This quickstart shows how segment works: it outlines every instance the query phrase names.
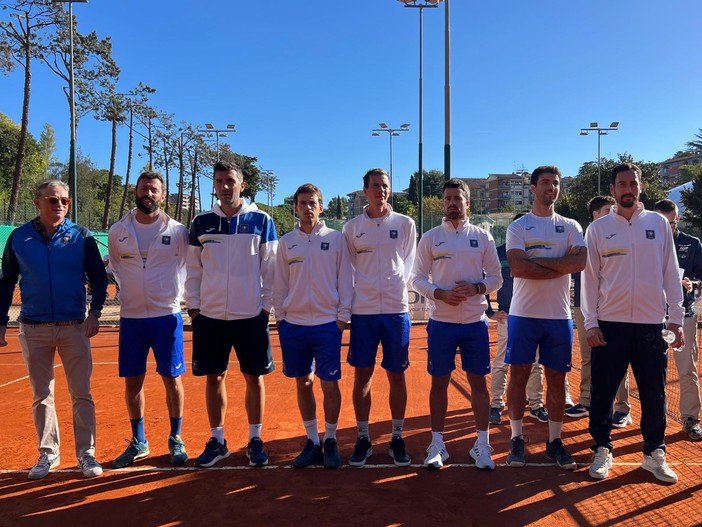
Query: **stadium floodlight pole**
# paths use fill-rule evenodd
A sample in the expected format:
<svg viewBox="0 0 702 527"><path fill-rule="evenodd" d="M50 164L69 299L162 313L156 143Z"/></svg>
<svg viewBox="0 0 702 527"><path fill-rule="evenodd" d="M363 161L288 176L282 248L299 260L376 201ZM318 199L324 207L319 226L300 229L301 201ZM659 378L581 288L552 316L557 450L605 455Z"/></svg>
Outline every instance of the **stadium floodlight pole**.
<svg viewBox="0 0 702 527"><path fill-rule="evenodd" d="M399 136L401 132L409 131L410 123L405 123L400 126L400 128L391 128L385 122L379 123L380 129L372 129L372 136L379 136L381 132L386 132L389 134L390 156L390 164L389 169L391 193L390 198L391 205L394 205L393 169L393 136Z"/></svg>
<svg viewBox="0 0 702 527"><path fill-rule="evenodd" d="M597 189L598 195L601 195L601 157L600 150L601 146L600 143L602 135L608 135L610 131L617 131L619 126L619 121L613 121L609 127L600 127L598 122L591 122L589 128L581 128L580 135L587 135L591 131L597 131L597 158L598 176L597 183L598 181Z"/></svg>
<svg viewBox="0 0 702 527"><path fill-rule="evenodd" d="M267 196L267 205L269 208L269 214L273 207L274 191L275 172L272 170L264 169L259 167L259 171L262 176L261 180L265 183Z"/></svg>
<svg viewBox="0 0 702 527"><path fill-rule="evenodd" d="M450 0L445 0L445 96L445 134L444 157L444 177L447 182L451 177L451 101L450 76Z"/></svg>
<svg viewBox="0 0 702 527"><path fill-rule="evenodd" d="M424 182L423 173L423 10L426 8L436 8L442 0L398 0L407 8L414 8L418 9L419 15L419 101L418 124L418 177L417 181L418 197L418 217L419 227L418 232L420 239L423 231L423 180Z"/></svg>
<svg viewBox="0 0 702 527"><path fill-rule="evenodd" d="M220 133L223 133L222 137L226 137L228 133L232 133L236 132L234 124L227 124L225 129L217 129L210 123L205 123L206 130L204 134L214 133L216 140L216 160L219 161L220 159L219 141Z"/></svg>
<svg viewBox="0 0 702 527"><path fill-rule="evenodd" d="M74 223L78 222L77 172L76 147L76 120L75 97L74 66L74 39L73 16L72 3L77 2L86 4L89 0L51 0L51 3L68 3L69 31L70 38L69 47L69 94L70 118L70 141L69 174L69 184L71 191L71 196L72 206L70 211L71 219Z"/></svg>

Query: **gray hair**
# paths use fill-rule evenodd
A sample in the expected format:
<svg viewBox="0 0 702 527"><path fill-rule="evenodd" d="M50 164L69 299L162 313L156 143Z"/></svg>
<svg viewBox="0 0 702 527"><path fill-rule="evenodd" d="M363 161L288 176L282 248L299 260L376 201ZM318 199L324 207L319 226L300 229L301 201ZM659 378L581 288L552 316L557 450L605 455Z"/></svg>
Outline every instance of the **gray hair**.
<svg viewBox="0 0 702 527"><path fill-rule="evenodd" d="M43 181L38 184L35 190L35 198L39 198L42 197L42 193L45 188L50 187L57 186L63 188L70 195L70 189L68 185L64 182L58 179L49 179Z"/></svg>

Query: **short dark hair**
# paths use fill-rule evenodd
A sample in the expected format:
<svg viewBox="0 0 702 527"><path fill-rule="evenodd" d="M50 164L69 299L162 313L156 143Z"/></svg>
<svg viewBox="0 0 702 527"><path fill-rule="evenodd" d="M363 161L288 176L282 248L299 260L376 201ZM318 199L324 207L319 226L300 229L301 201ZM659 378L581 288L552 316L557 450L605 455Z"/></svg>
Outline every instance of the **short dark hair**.
<svg viewBox="0 0 702 527"><path fill-rule="evenodd" d="M628 163L622 163L614 167L612 171L611 180L611 184L615 185L616 181L616 177L619 173L629 171L633 171L640 180L642 175L642 171L636 164L627 162Z"/></svg>
<svg viewBox="0 0 702 527"><path fill-rule="evenodd" d="M456 178L452 178L444 182L442 189L442 194L448 188L456 188L461 190L466 200L470 200L470 189L466 183L466 182L460 179Z"/></svg>
<svg viewBox="0 0 702 527"><path fill-rule="evenodd" d="M165 184L163 176L160 173L152 171L145 171L140 174L137 180L135 186L135 190L139 185L140 181L143 179L147 179L151 180L155 179L160 181L162 188L165 192Z"/></svg>
<svg viewBox="0 0 702 527"><path fill-rule="evenodd" d="M243 181L243 172L241 168L236 163L225 161L217 161L214 165L213 173L220 172L235 172L240 181Z"/></svg>
<svg viewBox="0 0 702 527"><path fill-rule="evenodd" d="M535 169L534 170L531 175L530 184L536 186L538 182L539 176L545 173L549 173L554 174L558 176L559 180L562 178L562 174L560 170L557 166L551 165L543 165L545 166L540 166Z"/></svg>
<svg viewBox="0 0 702 527"><path fill-rule="evenodd" d="M607 204L612 205L616 205L616 200L611 196L598 195L589 200L587 204L589 215L591 220L593 217L593 213L599 210Z"/></svg>
<svg viewBox="0 0 702 527"><path fill-rule="evenodd" d="M661 199L655 203L654 207L654 211L655 211L667 214L672 213L678 214L678 208L677 204L673 201L669 199Z"/></svg>
<svg viewBox="0 0 702 527"><path fill-rule="evenodd" d="M306 193L318 195L317 196L321 205L323 205L323 198L321 190L316 186L310 183L305 183L299 187L295 192L293 197L293 201L294 205L297 205L297 199L299 194Z"/></svg>
<svg viewBox="0 0 702 527"><path fill-rule="evenodd" d="M385 176L389 179L388 172L381 168L372 168L366 172L366 173L363 177L363 189L368 188L369 183L371 175L381 175Z"/></svg>

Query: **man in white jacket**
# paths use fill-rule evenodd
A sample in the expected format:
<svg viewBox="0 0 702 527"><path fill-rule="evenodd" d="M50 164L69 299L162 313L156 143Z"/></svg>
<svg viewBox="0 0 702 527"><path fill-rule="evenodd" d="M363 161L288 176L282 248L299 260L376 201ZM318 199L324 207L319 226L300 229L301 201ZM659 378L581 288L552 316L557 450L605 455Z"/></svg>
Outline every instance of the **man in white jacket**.
<svg viewBox="0 0 702 527"><path fill-rule="evenodd" d="M132 438L126 450L113 463L114 468L123 468L149 455L150 451L144 425L145 393L143 389L149 348L153 349L158 372L164 383L170 422L168 444L171 464L182 465L188 458L181 436L184 396L181 376L185 371L183 348L183 323L180 304L182 296L188 241L187 228L169 217L160 207L167 195L162 176L154 172L143 172L135 184L136 207L110 228L109 235L109 259L120 290L119 376L125 378L125 398L132 429Z"/></svg>
<svg viewBox="0 0 702 527"><path fill-rule="evenodd" d="M409 279L416 251L416 227L411 218L393 211L388 199L392 192L386 170L375 168L364 174L364 192L368 199L368 204L361 215L347 222L343 228L350 252L355 287L352 308L350 345L348 363L355 368L353 399L358 435L354 450L349 460L350 466L363 466L373 451L369 430L369 419L371 404L371 383L375 367L378 345L382 343L383 349L382 367L386 370L390 388L389 399L392 421L392 435L389 452L397 466L407 466L411 462L402 437L407 397L404 371L410 366L408 356L410 327L408 294L406 284Z"/></svg>
<svg viewBox="0 0 702 527"><path fill-rule="evenodd" d="M613 462L611 437L613 402L617 389L630 363L639 391L642 412L641 432L644 439L642 467L663 482L675 483L678 475L667 465L665 454L667 348L660 332L665 329L666 305L669 315L667 329L673 332L675 339L671 347L682 347L684 343L683 326L682 290L672 232L667 220L659 213L645 210L638 198L643 188L640 168L632 163L624 163L613 168L610 189L616 201L609 214L592 223L587 230L588 263L583 274L581 302L588 342L591 347L591 394L589 431L595 443L592 448L595 453L589 472L591 478L602 479L607 478Z"/></svg>
<svg viewBox="0 0 702 527"><path fill-rule="evenodd" d="M206 404L211 434L203 452L195 461L196 466L210 467L229 456L224 430L224 425L227 406L226 377L231 349L234 347L246 385L245 405L249 426L249 440L246 452L250 466L261 467L269 463L261 436L265 399L264 376L274 370L269 337L268 322L271 309L277 244L277 234L272 218L253 203L247 204L240 194L246 187L241 168L228 162L217 162L214 167L214 187L218 200L213 209L198 215L191 224L185 288L186 303L193 328L193 375L206 377Z"/></svg>
<svg viewBox="0 0 702 527"><path fill-rule="evenodd" d="M489 232L470 224L467 215L470 194L468 186L461 179L452 179L444 183L443 192L444 218L442 224L428 231L420 240L410 284L414 290L426 297L430 305L430 318L427 326L428 340L428 371L432 380L429 400L432 426L432 440L427 450L426 467L440 469L449 456L444 444L443 435L448 402L447 391L455 363L456 349L460 349L462 365L470 385L477 440L470 453L478 468L492 470L495 465L491 457L492 449L489 444L488 425L490 402L485 377L490 371L490 351L486 311L487 305L486 294L497 291L502 284L501 267L494 240Z"/></svg>
<svg viewBox="0 0 702 527"><path fill-rule="evenodd" d="M319 217L323 209L322 192L314 185L308 183L299 187L292 198L299 222L295 229L280 238L276 259L277 263L273 299L283 357L283 371L286 377L295 378L298 404L307 437L305 448L293 461L293 466L302 468L322 460L325 468L339 468L340 457L336 439L336 433L341 404L341 395L338 384L341 377L341 339L343 331L350 320L353 291L352 277L347 245L341 232L328 228ZM320 443L313 386L315 375L319 378L324 398L325 433L323 447Z"/></svg>

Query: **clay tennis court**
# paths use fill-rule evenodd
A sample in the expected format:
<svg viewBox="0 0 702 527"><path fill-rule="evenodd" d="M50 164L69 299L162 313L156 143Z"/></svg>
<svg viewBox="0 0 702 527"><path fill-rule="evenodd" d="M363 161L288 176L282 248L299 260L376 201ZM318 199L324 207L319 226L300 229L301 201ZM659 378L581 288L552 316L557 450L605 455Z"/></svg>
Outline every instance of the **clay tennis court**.
<svg viewBox="0 0 702 527"><path fill-rule="evenodd" d="M615 464L607 480L596 481L587 476L591 440L587 431L587 418L565 421L564 441L580 465L574 473L558 468L543 455L548 426L525 416L524 434L529 438L526 468L517 469L505 466L510 436L508 421L490 429L497 469L489 473L477 470L467 452L474 442L475 430L467 381L456 373L449 391L449 412L445 434L450 463L441 471L428 471L421 466L430 437L429 428L425 325L412 327L411 366L407 374L409 396L405 438L413 463L410 467L396 468L386 452L391 429L385 375L375 374L371 425L374 453L365 467L329 471L322 468L292 469L290 463L306 441L296 405L294 382L282 376L277 333L271 329L277 370L267 377L267 404L263 435L269 451L270 466L263 469L250 468L244 455L248 429L243 414L243 385L236 362L230 365L229 398L226 433L232 455L212 469L196 469L191 462L176 470L169 465L167 448L168 422L163 387L150 362L146 383L147 400L146 427L152 455L125 470L109 470L109 462L123 451L131 431L123 399L123 381L117 377L117 328L105 328L92 340L94 357L93 390L98 420L97 457L107 469L102 477L86 480L75 466L69 397L59 359L56 368L56 402L62 434L61 467L40 481L28 481L27 472L37 459L36 441L31 412L31 394L15 329L9 329L9 346L0 350L0 526L95 525L99 526L300 525L499 525L586 526L651 525L689 526L702 524L702 442L691 443L681 431L680 421L670 416L667 436L668 460L681 479L677 485L665 485L641 468L640 408L632 379L632 426L614 430ZM184 377L186 400L183 434L191 459L199 455L210 434L204 406L204 380L187 373ZM341 384L343 401L338 438L343 460L351 454L356 434L351 400L352 372L345 364ZM577 338L570 391L575 397L579 379ZM676 388L675 368L671 358L669 377L671 392ZM191 356L191 334L186 331L186 355ZM677 399L669 402L671 414L677 415ZM493 353L497 339L491 326ZM345 332L343 354L349 341Z"/></svg>

